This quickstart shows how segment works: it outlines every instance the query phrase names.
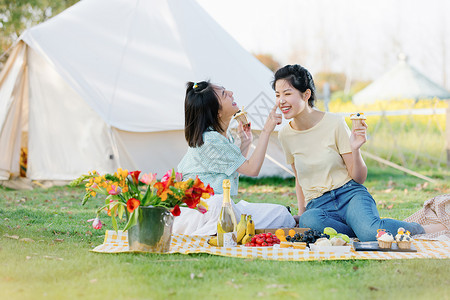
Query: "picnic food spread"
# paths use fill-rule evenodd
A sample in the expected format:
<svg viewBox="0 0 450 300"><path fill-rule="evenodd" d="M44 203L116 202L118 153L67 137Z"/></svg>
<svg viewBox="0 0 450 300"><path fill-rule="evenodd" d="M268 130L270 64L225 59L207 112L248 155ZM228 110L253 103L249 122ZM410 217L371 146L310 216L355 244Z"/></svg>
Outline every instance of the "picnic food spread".
<svg viewBox="0 0 450 300"><path fill-rule="evenodd" d="M379 247L384 249L389 248L391 248L394 238L392 234L384 229L379 229L378 228L376 237L378 242Z"/></svg>
<svg viewBox="0 0 450 300"><path fill-rule="evenodd" d="M241 214L241 217L239 222L236 227L236 240L237 244L244 244L249 243L254 236L255 234L255 225L251 215ZM218 246L218 238L217 236L209 239L208 242L211 246Z"/></svg>
<svg viewBox="0 0 450 300"><path fill-rule="evenodd" d="M234 116L234 119L239 122L242 122L243 127L244 126L250 123L247 117L247 113L248 112L244 111L244 107L242 107L242 109L237 112Z"/></svg>

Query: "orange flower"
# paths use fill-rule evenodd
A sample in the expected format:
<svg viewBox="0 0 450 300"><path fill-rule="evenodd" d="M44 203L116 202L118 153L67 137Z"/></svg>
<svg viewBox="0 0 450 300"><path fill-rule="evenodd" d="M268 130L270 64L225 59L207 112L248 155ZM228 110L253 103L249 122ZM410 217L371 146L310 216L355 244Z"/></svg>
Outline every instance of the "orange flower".
<svg viewBox="0 0 450 300"><path fill-rule="evenodd" d="M134 198L130 198L127 202L127 209L129 213L132 213L138 206L139 208L140 202L139 200Z"/></svg>
<svg viewBox="0 0 450 300"><path fill-rule="evenodd" d="M165 181L155 183L154 187L157 189L157 197L158 195L161 199L161 201L163 201L167 200L168 195L173 193L172 192L170 189L170 186L173 186L173 179L174 178L170 177Z"/></svg>

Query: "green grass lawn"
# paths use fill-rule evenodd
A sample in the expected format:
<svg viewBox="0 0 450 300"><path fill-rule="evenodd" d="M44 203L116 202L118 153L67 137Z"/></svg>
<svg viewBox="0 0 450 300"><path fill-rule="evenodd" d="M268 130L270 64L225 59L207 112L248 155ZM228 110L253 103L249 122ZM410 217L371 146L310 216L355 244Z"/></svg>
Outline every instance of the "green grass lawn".
<svg viewBox="0 0 450 300"><path fill-rule="evenodd" d="M103 242L104 231L112 228L110 219L106 216L101 219L106 223L102 230L94 230L86 220L95 216L95 209L100 202L91 201L85 206L80 205L84 188L55 187L30 191L14 191L0 187L0 299L227 299L233 296L237 298L288 299L450 299L450 259L439 260L429 259L394 260L389 261L363 260L297 262L287 262L231 258L201 254L190 255L174 254L169 255L147 254L99 254L88 251ZM403 219L421 208L424 201L434 196L450 192L448 171L436 171L426 175L438 179L440 183L436 185L427 185L421 180L391 169L371 167L369 177L366 184L378 204L381 216ZM290 205L296 213L296 201L293 180L276 178L256 179L242 178L238 198L254 202L268 202Z"/></svg>

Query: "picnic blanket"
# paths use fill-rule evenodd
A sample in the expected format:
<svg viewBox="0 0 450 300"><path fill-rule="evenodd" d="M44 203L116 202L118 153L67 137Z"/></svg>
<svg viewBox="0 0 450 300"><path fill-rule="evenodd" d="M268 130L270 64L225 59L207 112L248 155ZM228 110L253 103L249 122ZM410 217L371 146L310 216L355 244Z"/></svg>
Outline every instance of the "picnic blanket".
<svg viewBox="0 0 450 300"><path fill-rule="evenodd" d="M414 239L429 239L446 240L450 240L450 194L443 194L428 200L423 204L423 208L407 218L403 221L412 222L416 222L422 225L427 225L439 223L445 226L447 228L444 230L439 232L422 234L414 236Z"/></svg>
<svg viewBox="0 0 450 300"><path fill-rule="evenodd" d="M188 254L195 253L205 253L229 257L244 258L250 259L255 258L272 260L291 261L333 260L364 259L374 259L378 260L397 259L424 258L450 258L450 241L435 241L415 240L413 243L418 252L393 252L371 251L354 251L353 249L349 252L328 252L301 250L290 248L258 247L250 247L240 246L228 248L210 246L207 241L211 236L191 236L179 234L172 234L170 250L167 254L174 253ZM96 247L90 251L101 253L114 253L131 252L128 247L128 241L127 232L119 231L106 231L105 236L104 243Z"/></svg>

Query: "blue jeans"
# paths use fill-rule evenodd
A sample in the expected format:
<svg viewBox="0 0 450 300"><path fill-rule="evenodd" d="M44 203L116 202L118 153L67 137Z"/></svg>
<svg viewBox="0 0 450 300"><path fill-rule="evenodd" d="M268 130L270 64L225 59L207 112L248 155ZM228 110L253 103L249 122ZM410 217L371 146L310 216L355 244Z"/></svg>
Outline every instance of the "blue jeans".
<svg viewBox="0 0 450 300"><path fill-rule="evenodd" d="M352 180L351 180L341 187L330 191L317 198L310 200L306 206L306 210L301 216L299 220L299 226L318 230L322 232L325 227L332 227L339 233L344 233L351 237L356 237L361 241L372 241L376 240L377 229L384 229L391 232L395 236L397 233L398 228L402 227L411 232L411 235L426 233L420 224L413 222L408 222L391 219L380 219L376 204L373 198L364 186Z"/></svg>

